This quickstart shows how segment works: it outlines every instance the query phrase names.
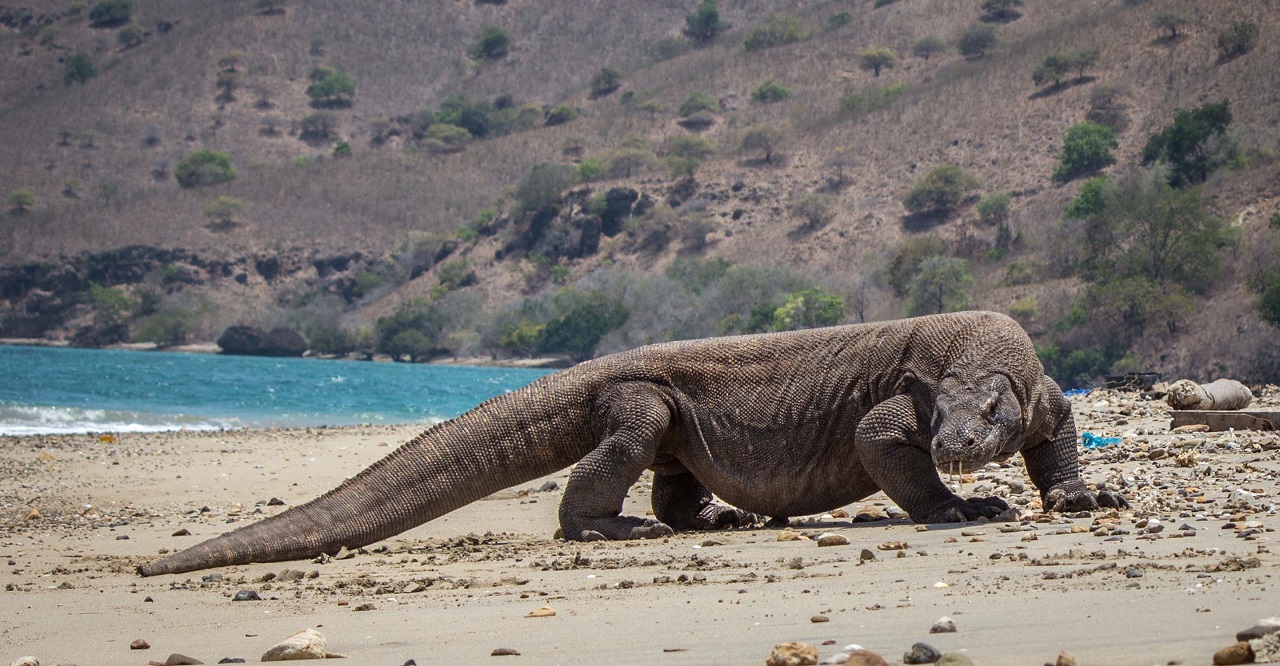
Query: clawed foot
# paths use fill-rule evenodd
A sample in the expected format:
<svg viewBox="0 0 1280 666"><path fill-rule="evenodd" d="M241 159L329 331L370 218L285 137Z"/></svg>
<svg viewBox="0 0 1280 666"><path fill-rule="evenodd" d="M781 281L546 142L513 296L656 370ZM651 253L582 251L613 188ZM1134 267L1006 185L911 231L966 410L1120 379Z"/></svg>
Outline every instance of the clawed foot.
<svg viewBox="0 0 1280 666"><path fill-rule="evenodd" d="M629 516L618 516L614 518L582 520L577 529L564 529L565 539L581 541L621 540L653 539L670 536L674 533L671 527L655 519Z"/></svg>
<svg viewBox="0 0 1280 666"><path fill-rule="evenodd" d="M996 497L973 498L966 500L956 497L954 501L937 510L919 518L912 516L913 521L927 524L965 522L976 520L980 517L995 518L1010 508L1003 499Z"/></svg>
<svg viewBox="0 0 1280 666"><path fill-rule="evenodd" d="M702 530L715 530L746 527L758 525L765 520L761 516L732 507L716 503L707 503L699 512L690 525L691 529Z"/></svg>
<svg viewBox="0 0 1280 666"><path fill-rule="evenodd" d="M1099 507L1121 509L1130 508L1129 502L1122 496L1109 490L1103 489L1096 493L1089 491L1081 481L1067 485L1053 488L1045 495L1043 503L1045 511L1052 512L1069 512L1095 510Z"/></svg>

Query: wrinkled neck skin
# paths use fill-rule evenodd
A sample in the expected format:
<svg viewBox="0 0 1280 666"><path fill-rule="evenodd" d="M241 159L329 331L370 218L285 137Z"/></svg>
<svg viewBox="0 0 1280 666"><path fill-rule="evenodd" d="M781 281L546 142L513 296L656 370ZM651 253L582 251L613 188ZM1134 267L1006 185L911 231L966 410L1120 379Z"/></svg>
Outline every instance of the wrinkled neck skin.
<svg viewBox="0 0 1280 666"><path fill-rule="evenodd" d="M1023 448L1028 434L1032 401L1031 388L1038 385L1038 381L1012 373L1008 368L1023 365L1017 360L999 359L987 362L971 363L950 369L938 383L933 399L930 450L935 466L943 473L970 473L993 461L1004 461ZM1037 361L1034 368L1041 368Z"/></svg>

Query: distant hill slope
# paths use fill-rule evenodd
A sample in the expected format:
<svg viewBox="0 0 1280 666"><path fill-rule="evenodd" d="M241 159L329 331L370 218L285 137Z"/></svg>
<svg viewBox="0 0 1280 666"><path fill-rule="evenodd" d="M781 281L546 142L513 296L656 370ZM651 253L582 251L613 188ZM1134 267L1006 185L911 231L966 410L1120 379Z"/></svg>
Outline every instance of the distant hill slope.
<svg viewBox="0 0 1280 666"><path fill-rule="evenodd" d="M612 188L631 188L660 204L698 200L710 227L695 252L674 244L657 253L607 239L597 252L564 258L560 284L577 280L606 264L656 276L680 255L758 264L785 263L862 303L858 317L901 316L904 302L883 285L884 272L903 240L934 233L954 255L967 246L975 281L969 305L1005 310L1034 296L1040 312L1025 322L1037 337L1050 334L1082 287L1078 279L1054 270L1028 284L1009 286L1003 279L1012 263L1051 265L1061 253L1061 214L1082 181L1058 184L1051 179L1066 128L1084 119L1097 88L1112 87L1127 119L1110 173L1120 175L1135 167L1147 138L1183 108L1230 99L1233 137L1256 157L1243 169L1217 174L1206 187L1222 216L1238 223L1243 243L1228 257L1223 275L1179 332L1147 336L1133 348L1137 364L1181 371L1248 368L1269 328L1257 319L1248 280L1270 265L1257 249L1270 242L1266 222L1278 207L1274 157L1280 138L1280 53L1273 46L1280 19L1264 0L1207 3L1184 0L1027 1L1002 20L983 15L980 0L721 1L725 32L697 49L682 34L693 0L630 2L346 2L315 0L273 3L250 1L175 3L136 1L127 24L95 28L67 2L17 2L0 6L0 111L0 194L30 186L38 201L30 210L0 213L0 259L7 264L138 244L187 250L243 267L272 252L301 261L360 252L352 270L431 238L433 256L466 259L473 274L461 288L492 307L537 294L547 281L527 281L529 247L512 246L509 230L437 252L435 248L490 209L520 229L513 188L539 163L607 162L627 148L648 154L650 165L582 185L581 206ZM907 216L901 198L931 167L955 164L982 181L978 193L1009 192L1014 251L995 260L982 259L996 231L977 222L971 199L944 221ZM439 150L412 135L420 111L438 108L451 94L488 102L509 94L514 109L534 104L524 130L471 141L461 152ZM328 269L306 268L288 288L269 280L205 281L209 299L224 305L211 328L268 314L326 281ZM369 322L438 288L442 264L431 260L408 272L405 283L350 302L342 314ZM691 132L681 126L680 105L700 91L715 102L698 134L715 145L688 181L661 164ZM178 162L201 148L226 152L238 176L223 184L185 190L172 177ZM353 75L357 89L350 105L313 105L305 92L316 67L336 68ZM1098 62L1059 86L1036 86L1031 74L1047 55L1097 49ZM752 52L743 39L774 11L799 19L803 40ZM1218 33L1245 18L1261 27L1260 45L1234 60L1219 57ZM467 55L480 34L495 26L511 38L506 57L484 62ZM1000 41L983 57L965 58L954 44L975 25L991 27ZM1241 352L1186 352L1210 346L1225 319L1243 322ZM64 83L65 58L87 53L100 73L82 83ZM233 224L221 225L204 211L221 196L242 201ZM795 203L817 193L831 210L821 224L806 222ZM878 74L859 65L862 52L887 47L897 62ZM619 90L593 97L590 81L605 66L622 74ZM741 144L749 129L775 130L776 156ZM223 56L236 51L234 99L218 98ZM303 120L314 113L331 113L332 136L307 138ZM770 79L790 90L781 102L755 103L752 92ZM558 104L575 110L574 119L549 127L546 114ZM120 42L119 32L133 22L146 30L136 46ZM912 52L929 36L946 46L926 59ZM1182 18L1176 40L1156 20L1171 13ZM333 156L340 140L350 145L350 157Z"/></svg>

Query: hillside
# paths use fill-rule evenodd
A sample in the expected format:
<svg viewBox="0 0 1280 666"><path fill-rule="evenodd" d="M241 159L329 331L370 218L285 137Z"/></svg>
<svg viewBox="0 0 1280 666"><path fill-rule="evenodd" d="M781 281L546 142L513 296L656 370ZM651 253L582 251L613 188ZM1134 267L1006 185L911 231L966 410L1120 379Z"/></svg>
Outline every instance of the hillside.
<svg viewBox="0 0 1280 666"><path fill-rule="evenodd" d="M215 338L229 324L289 325L326 350L386 347L397 332L420 331L409 354L601 353L666 338L779 328L798 294L838 296L844 321L893 318L914 306L892 272L905 247L941 241L942 256L964 259L966 305L1012 312L1073 376L1128 370L1277 380L1276 328L1258 317L1259 290L1280 270L1276 162L1280 58L1270 40L1280 26L1264 1L1201 3L1179 0L1025 1L1001 18L983 14L980 0L721 2L719 35L697 45L683 33L696 2L273 2L167 3L136 1L129 19L103 28L67 1L0 5L0 191L32 188L36 202L0 215L1 332L10 337L74 337L82 340ZM1052 179L1067 129L1083 120L1102 96L1120 131L1109 174L1121 182L1136 168L1150 136L1172 122L1176 111L1229 100L1234 158L1196 187L1228 232L1213 252L1222 269L1178 282L1158 277L1120 306L1082 253L1091 233L1062 219L1086 178ZM945 214L908 214L902 198L931 168L954 164L981 183ZM229 182L184 189L173 176L180 161L202 148L225 152L237 173ZM488 130L461 138L444 132L441 111L455 94L489 106ZM1053 85L1036 85L1031 75L1049 54L1095 50L1096 62ZM762 48L743 47L773 11L800 23L799 41ZM306 94L318 67L350 74L355 93L314 102ZM1224 58L1218 34L1239 21L1253 22L1262 38L1246 53ZM974 26L987 26L999 39L984 55L962 56L954 45ZM511 39L505 54L488 59L473 52L479 35L496 26ZM980 196L1009 193L1005 222L979 222ZM88 55L99 74L65 84L66 60L78 52ZM113 313L102 298L82 303L91 281L134 300ZM879 73L860 67L862 53L885 46L897 60ZM790 91L772 104L752 100L767 80ZM240 202L223 222L204 211L221 196ZM679 112L695 92L713 103L689 121ZM591 90L603 66L618 70L617 90ZM589 315L600 325L585 333L565 323ZM929 36L943 46L926 59L915 52ZM537 200L550 182L564 198ZM1176 39L1158 21L1176 16ZM554 349L552 330L574 339ZM556 106L574 110L555 125Z"/></svg>

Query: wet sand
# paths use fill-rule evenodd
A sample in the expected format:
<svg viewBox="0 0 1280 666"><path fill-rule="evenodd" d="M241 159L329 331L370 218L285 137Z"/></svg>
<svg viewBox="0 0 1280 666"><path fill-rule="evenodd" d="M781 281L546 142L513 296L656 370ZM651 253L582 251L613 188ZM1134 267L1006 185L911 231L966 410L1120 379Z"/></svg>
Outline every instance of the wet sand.
<svg viewBox="0 0 1280 666"><path fill-rule="evenodd" d="M118 435L110 442L91 435L0 438L1 662L32 654L43 664L145 664L179 652L210 664L231 656L255 662L267 648L301 628L317 628L351 664L474 663L497 659L523 664L761 664L776 643L798 640L818 647L823 658L854 642L897 664L916 641L967 655L976 664L1043 664L1067 650L1082 664L1204 664L1258 618L1280 615L1280 562L1273 543L1280 475L1280 436L1273 432L1170 434L1164 405L1124 393L1098 392L1073 399L1080 430L1124 437L1123 443L1082 453L1085 481L1125 484L1132 511L1044 517L1020 461L979 472L962 491L1005 494L1027 519L1023 522L920 527L900 518L857 523L839 514L793 521L792 531L813 538L828 531L846 536L851 544L820 548L813 540L779 541L780 531L764 529L682 534L658 541L580 544L554 540L556 511L568 471L520 485L342 560L249 565L144 579L132 573L137 564L286 508L264 504L274 496L293 506L316 497L418 433L416 426ZM625 510L644 515L650 500L647 476L634 486ZM880 494L845 509L881 517L892 504ZM956 633L928 633L942 615L955 619ZM305 573L299 581L263 580L288 569ZM232 601L241 590L255 590L263 601ZM555 609L555 617L524 617L543 605ZM1254 406L1275 409L1280 400L1271 394ZM490 657L496 648L512 648L522 656ZM150 650L130 650L134 639L147 640ZM537 491L549 479L561 488Z"/></svg>

